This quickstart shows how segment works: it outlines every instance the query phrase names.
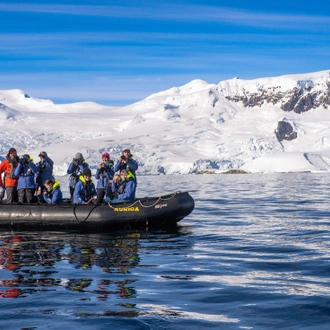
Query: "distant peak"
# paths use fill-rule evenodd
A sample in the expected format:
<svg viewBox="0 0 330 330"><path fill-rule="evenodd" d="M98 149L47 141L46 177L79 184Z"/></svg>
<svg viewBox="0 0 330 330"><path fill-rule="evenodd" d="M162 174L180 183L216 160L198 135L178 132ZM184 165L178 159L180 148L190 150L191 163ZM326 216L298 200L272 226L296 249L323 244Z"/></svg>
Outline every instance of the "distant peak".
<svg viewBox="0 0 330 330"><path fill-rule="evenodd" d="M206 82L206 81L199 79L194 79L188 83L178 88L181 90L199 89L207 88L211 85Z"/></svg>
<svg viewBox="0 0 330 330"><path fill-rule="evenodd" d="M294 88L305 89L307 90L316 86L321 86L328 85L330 81L330 73L328 70L319 72L300 74L290 74L272 77L268 77L252 79L248 80L240 79L237 77L219 82L218 87L219 90L225 93L225 95L244 95L248 92L252 93L256 93L263 90L276 90L284 92L294 89Z"/></svg>
<svg viewBox="0 0 330 330"><path fill-rule="evenodd" d="M181 94L188 94L196 92L210 88L217 85L213 84L210 84L203 80L199 79L194 79L188 83L179 87L173 87L167 90L153 94L152 94L145 99L145 100L149 100L149 99L167 96L171 96Z"/></svg>

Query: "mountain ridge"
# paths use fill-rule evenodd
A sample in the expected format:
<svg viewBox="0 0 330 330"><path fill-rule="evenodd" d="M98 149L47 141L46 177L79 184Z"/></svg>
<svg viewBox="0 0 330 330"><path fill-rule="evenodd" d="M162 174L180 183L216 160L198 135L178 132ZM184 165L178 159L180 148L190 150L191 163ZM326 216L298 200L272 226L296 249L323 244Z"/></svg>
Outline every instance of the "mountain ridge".
<svg viewBox="0 0 330 330"><path fill-rule="evenodd" d="M55 158L57 175L64 175L67 166L76 152L83 151L92 168L96 168L102 151L109 151L116 159L123 148L129 147L141 165L139 170L139 174L179 174L196 173L207 169L217 172L241 168L254 172L253 162L258 159L286 153L305 155L306 167L310 170L330 170L330 164L330 116L328 107L330 103L330 71L322 71L313 73L243 80L236 78L212 84L196 79L182 86L155 93L140 101L123 107L104 106L93 102L80 102L69 104L55 104L51 101L34 98L19 90L0 90L0 117L1 133L0 154L4 156L9 148L15 146L21 154L27 152L36 154L42 149L46 149ZM292 130L283 134L294 133L288 141L279 139L277 134L281 121L286 127L291 126ZM268 167L261 169L258 164L258 171L265 172L278 170ZM308 157L309 154L318 156Z"/></svg>

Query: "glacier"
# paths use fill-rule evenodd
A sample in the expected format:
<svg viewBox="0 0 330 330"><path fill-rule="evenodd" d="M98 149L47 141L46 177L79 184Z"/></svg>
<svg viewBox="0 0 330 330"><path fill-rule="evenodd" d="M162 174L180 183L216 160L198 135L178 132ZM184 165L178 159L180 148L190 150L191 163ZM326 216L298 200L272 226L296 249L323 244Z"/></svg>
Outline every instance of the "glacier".
<svg viewBox="0 0 330 330"><path fill-rule="evenodd" d="M68 104L56 104L49 100L35 98L18 89L12 90L0 90L0 159L4 158L10 147L15 147L19 154L28 153L35 158L41 150L45 150L55 162L55 175L64 176L74 154L81 151L93 171L100 161L102 152L109 151L112 159L116 160L124 148L130 148L139 164L138 175L209 173L224 173L229 170L242 170L252 172L330 171L330 70L320 72L245 80L235 78L213 84L197 79L182 86L172 88L152 95L136 103L120 107L106 106L92 102L80 102ZM279 121L286 121L294 128L296 139L279 141L275 133Z"/></svg>

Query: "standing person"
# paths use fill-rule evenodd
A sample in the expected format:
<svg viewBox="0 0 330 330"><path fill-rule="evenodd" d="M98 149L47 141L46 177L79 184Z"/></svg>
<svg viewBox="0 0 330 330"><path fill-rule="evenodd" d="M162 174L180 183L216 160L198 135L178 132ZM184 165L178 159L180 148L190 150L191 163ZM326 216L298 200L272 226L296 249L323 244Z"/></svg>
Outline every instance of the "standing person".
<svg viewBox="0 0 330 330"><path fill-rule="evenodd" d="M95 201L97 197L95 186L91 179L91 171L89 168L85 168L83 171L82 175L79 176L79 179L76 185L74 190L73 201L76 204L88 204L91 202Z"/></svg>
<svg viewBox="0 0 330 330"><path fill-rule="evenodd" d="M122 154L118 159L114 167L114 170L115 172L120 171L120 174L122 170L129 170L133 175L135 179L135 183L136 181L136 175L135 173L138 168L138 163L133 158L133 153L132 155L129 149L125 149Z"/></svg>
<svg viewBox="0 0 330 330"><path fill-rule="evenodd" d="M54 162L50 159L45 151L41 151L38 156L40 160L36 165L38 170L37 179L36 177L37 189L38 189L43 187L46 180L54 180L53 174L53 168Z"/></svg>
<svg viewBox="0 0 330 330"><path fill-rule="evenodd" d="M63 203L63 197L62 192L60 188L60 184L58 181L47 179L44 184L44 185L47 190L42 193L43 192L39 191L37 196L40 201L44 201L49 204L56 204Z"/></svg>
<svg viewBox="0 0 330 330"><path fill-rule="evenodd" d="M17 203L18 201L17 189L18 179L15 175L15 170L18 165L19 158L18 158L16 148L10 148L7 155L5 160L0 164L0 185L5 189L7 197L7 203L10 204ZM2 175L4 172L4 183L2 180Z"/></svg>
<svg viewBox="0 0 330 330"><path fill-rule="evenodd" d="M111 184L111 180L113 179L114 171L114 162L110 159L110 155L107 151L102 154L102 163L99 164L96 172L95 177L98 180L96 189L97 191L97 203L101 203L102 202L106 192L107 187Z"/></svg>
<svg viewBox="0 0 330 330"><path fill-rule="evenodd" d="M76 183L78 182L79 176L83 174L84 169L88 168L89 166L87 162L85 160L83 156L80 152L78 152L73 159L68 168L67 173L68 174L70 174L70 181L69 185L71 198L72 201Z"/></svg>
<svg viewBox="0 0 330 330"><path fill-rule="evenodd" d="M24 155L20 157L18 166L15 170L15 174L18 178L17 193L18 191L18 203L31 203L35 202L35 194L36 186L34 177L38 170L36 165L33 162L33 161L28 154L24 154Z"/></svg>

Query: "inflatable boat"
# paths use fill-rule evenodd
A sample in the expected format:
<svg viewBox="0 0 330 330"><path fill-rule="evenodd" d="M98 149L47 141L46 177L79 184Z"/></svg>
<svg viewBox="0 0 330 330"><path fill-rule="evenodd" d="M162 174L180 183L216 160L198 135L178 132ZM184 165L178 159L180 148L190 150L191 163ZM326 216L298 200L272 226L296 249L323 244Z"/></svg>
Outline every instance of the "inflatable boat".
<svg viewBox="0 0 330 330"><path fill-rule="evenodd" d="M100 229L102 230L115 228L122 229L129 229L147 227L159 227L173 225L187 216L193 211L195 204L193 199L188 192L176 192L171 194L155 197L138 198L133 202L129 202L114 204L75 204L67 203L51 205L47 204L0 204L0 228L20 230L33 229L49 230L68 229Z"/></svg>

